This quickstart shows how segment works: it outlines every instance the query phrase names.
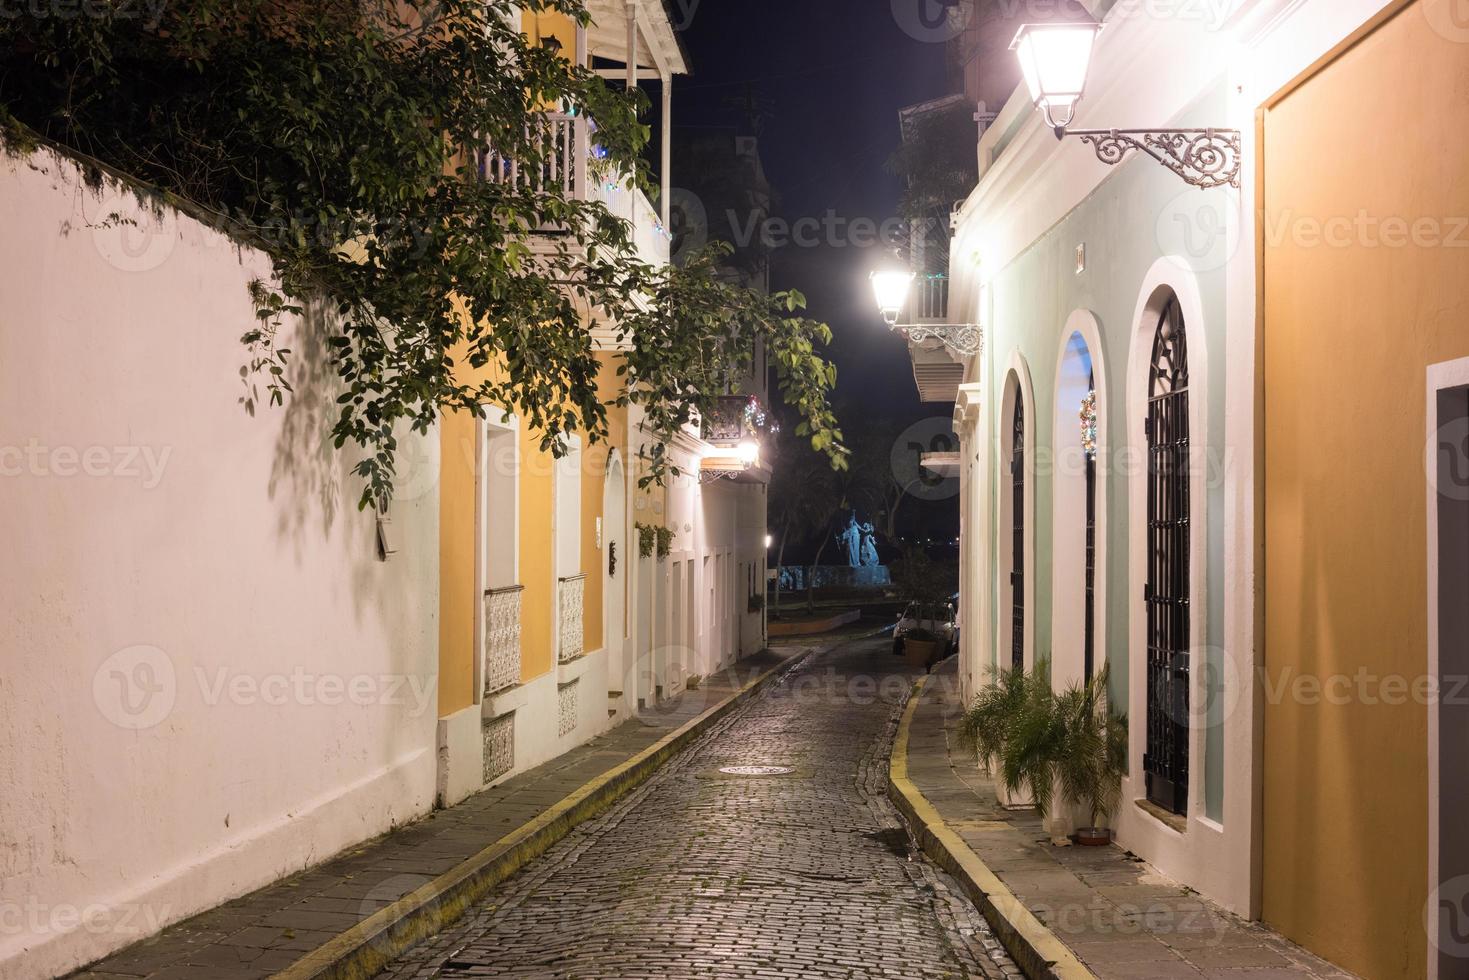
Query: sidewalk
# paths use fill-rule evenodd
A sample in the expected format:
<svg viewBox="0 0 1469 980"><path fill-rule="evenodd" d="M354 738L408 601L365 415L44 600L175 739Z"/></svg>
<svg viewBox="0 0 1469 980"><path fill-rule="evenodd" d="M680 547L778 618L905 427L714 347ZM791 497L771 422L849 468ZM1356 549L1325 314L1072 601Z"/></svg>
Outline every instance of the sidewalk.
<svg viewBox="0 0 1469 980"><path fill-rule="evenodd" d="M1165 877L1116 846L1097 848L1053 845L1033 810L1009 811L998 805L993 784L957 746L956 730L962 718L953 659L937 669L911 704L894 753L892 791L926 849L984 899L980 903L1006 942L1030 948L1010 951L1030 975L1121 980L1285 980L1291 978L1350 980L1351 975L1314 956L1258 923L1247 923Z"/></svg>
<svg viewBox="0 0 1469 980"><path fill-rule="evenodd" d="M469 904L515 872L578 823L594 815L644 779L721 715L781 673L781 666L833 640L828 636L751 656L678 696L545 764L392 833L366 842L322 864L184 921L72 975L91 980L258 980L279 973L296 978L370 975L380 963L412 943L443 928Z"/></svg>

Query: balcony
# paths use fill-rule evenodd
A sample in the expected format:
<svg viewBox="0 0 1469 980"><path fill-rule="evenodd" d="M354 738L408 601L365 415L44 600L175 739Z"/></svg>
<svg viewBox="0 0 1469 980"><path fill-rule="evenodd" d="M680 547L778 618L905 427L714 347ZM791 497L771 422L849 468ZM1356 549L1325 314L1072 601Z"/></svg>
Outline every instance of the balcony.
<svg viewBox="0 0 1469 980"><path fill-rule="evenodd" d="M601 201L611 213L629 222L639 259L654 265L668 262L671 242L661 217L641 189L629 186L623 176L610 172L595 141L596 126L584 115L560 112L544 112L527 125L526 140L536 150L533 161L521 161L490 145L480 152L479 173L484 180L502 184L518 192L539 193L555 192L577 201ZM544 235L565 234L565 227L548 226L536 230Z"/></svg>
<svg viewBox="0 0 1469 980"><path fill-rule="evenodd" d="M945 274L920 274L915 278L909 294L908 307L903 318L905 323L933 323L942 324L948 322L949 295L949 277Z"/></svg>
<svg viewBox="0 0 1469 980"><path fill-rule="evenodd" d="M586 573L558 579L558 663L565 664L578 659L584 654L584 606Z"/></svg>
<svg viewBox="0 0 1469 980"><path fill-rule="evenodd" d="M957 396L959 385L963 383L965 367L947 350L930 340L926 343L910 343L914 377L921 401L927 403L952 403ZM902 322L922 326L928 324L942 326L949 323L950 280L946 274L926 274L915 277L909 293L908 304L901 317Z"/></svg>
<svg viewBox="0 0 1469 980"><path fill-rule="evenodd" d="M727 395L718 398L716 408L700 422L700 436L710 447L703 453L700 463L701 482L724 479L742 483L768 483L771 475L769 460L763 457L766 450L767 409L759 399L748 395Z"/></svg>
<svg viewBox="0 0 1469 980"><path fill-rule="evenodd" d="M521 681L521 602L524 588L518 585L505 588L487 590L484 594L483 610L484 624L484 694L490 695L518 685Z"/></svg>

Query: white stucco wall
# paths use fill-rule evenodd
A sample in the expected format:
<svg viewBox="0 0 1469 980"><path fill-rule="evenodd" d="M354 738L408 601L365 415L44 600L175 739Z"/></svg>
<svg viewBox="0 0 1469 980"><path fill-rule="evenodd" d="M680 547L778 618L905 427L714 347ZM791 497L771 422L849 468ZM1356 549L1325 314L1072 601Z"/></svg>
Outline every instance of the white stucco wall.
<svg viewBox="0 0 1469 980"><path fill-rule="evenodd" d="M43 151L28 161L0 158L0 593L0 977L47 977L99 957L167 924L259 886L429 810L435 789L437 554L437 470L429 453L415 453L393 514L397 555L378 561L373 516L358 511L352 452L335 453L326 437L334 409L320 350L291 321L284 344L295 351L296 396L251 418L241 407L242 334L253 324L247 283L270 274L266 258L183 216L149 214L127 193L86 188L72 165ZM113 211L139 224L106 226Z"/></svg>

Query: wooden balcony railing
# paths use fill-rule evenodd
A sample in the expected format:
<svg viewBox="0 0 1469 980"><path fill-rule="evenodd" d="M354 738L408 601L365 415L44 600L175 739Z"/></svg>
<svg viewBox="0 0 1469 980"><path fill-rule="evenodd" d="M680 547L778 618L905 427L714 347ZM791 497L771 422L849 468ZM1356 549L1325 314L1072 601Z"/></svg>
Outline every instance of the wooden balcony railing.
<svg viewBox="0 0 1469 980"><path fill-rule="evenodd" d="M526 139L536 150L526 162L490 146L484 150L481 160L481 175L487 180L534 192L558 189L569 199L589 200L588 168L593 149L590 142L588 121L585 116L562 113L541 113L527 124Z"/></svg>
<svg viewBox="0 0 1469 980"><path fill-rule="evenodd" d="M559 579L558 620L558 662L566 663L581 657L584 652L584 629L583 625L585 586L587 576L583 574Z"/></svg>
<svg viewBox="0 0 1469 980"><path fill-rule="evenodd" d="M524 587L517 585L505 588L487 590L484 595L483 611L484 623L484 694L491 694L518 685L521 681L521 602Z"/></svg>

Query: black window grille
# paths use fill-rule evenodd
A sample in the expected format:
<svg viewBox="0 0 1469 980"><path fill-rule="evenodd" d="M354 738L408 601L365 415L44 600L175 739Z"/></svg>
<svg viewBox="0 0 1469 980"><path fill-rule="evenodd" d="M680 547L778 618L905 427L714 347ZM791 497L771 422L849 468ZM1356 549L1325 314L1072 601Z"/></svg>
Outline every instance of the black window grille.
<svg viewBox="0 0 1469 980"><path fill-rule="evenodd" d="M1148 449L1148 495L1147 502L1148 568L1144 597L1147 613L1147 731L1144 764L1148 800L1178 815L1186 812L1189 769L1190 577L1189 381L1185 325L1176 296L1170 300L1160 316L1153 344L1146 429Z"/></svg>
<svg viewBox="0 0 1469 980"><path fill-rule="evenodd" d="M1093 678L1095 666L1095 591L1097 528L1097 462L1094 449L1085 453L1086 506L1085 519L1085 552L1084 675L1087 682ZM1089 397L1095 399L1095 381L1094 373L1088 377Z"/></svg>
<svg viewBox="0 0 1469 980"><path fill-rule="evenodd" d="M1017 385L1014 396L1014 408L1012 424L1011 461L1012 491L1012 566L1011 579L1012 601L1012 666L1017 669L1024 667L1024 636L1025 602L1024 577L1025 503L1025 422L1022 393Z"/></svg>

